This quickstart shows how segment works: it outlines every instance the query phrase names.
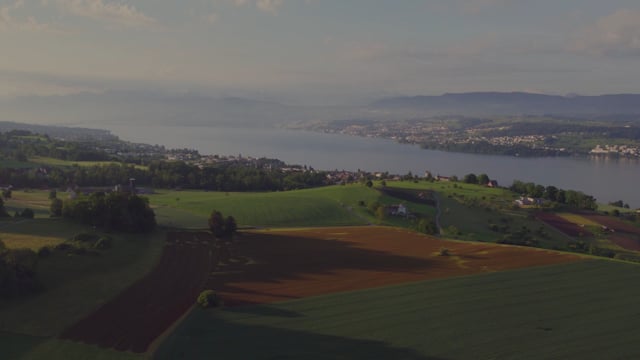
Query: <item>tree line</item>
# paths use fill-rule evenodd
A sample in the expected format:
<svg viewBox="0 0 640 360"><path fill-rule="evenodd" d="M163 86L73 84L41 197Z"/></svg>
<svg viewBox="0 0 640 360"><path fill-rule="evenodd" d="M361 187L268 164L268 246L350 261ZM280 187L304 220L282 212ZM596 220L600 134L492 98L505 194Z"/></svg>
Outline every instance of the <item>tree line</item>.
<svg viewBox="0 0 640 360"><path fill-rule="evenodd" d="M130 178L135 178L138 185L160 188L174 188L199 189L217 191L275 191L299 189L326 185L326 173L317 171L305 171L285 172L279 169L274 169L254 167L243 164L223 164L203 168L180 161L152 161L147 168L136 167L129 164L107 164L83 167L79 166L63 167L44 167L24 169L8 168L0 168L0 184L13 184L17 186L38 188L42 187L59 188L73 185L82 186L101 186L110 187L120 184L128 184Z"/></svg>
<svg viewBox="0 0 640 360"><path fill-rule="evenodd" d="M540 185L530 182L525 183L516 179L510 187L511 191L518 193L524 196L543 199L562 204L574 209L593 210L597 210L597 204L596 199L592 196L579 191L560 189L554 186L546 186Z"/></svg>

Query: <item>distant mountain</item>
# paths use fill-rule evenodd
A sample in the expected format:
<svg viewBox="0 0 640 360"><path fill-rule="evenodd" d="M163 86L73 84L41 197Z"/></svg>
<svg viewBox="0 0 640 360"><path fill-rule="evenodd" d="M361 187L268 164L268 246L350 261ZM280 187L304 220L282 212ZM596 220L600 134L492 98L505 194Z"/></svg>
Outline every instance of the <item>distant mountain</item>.
<svg viewBox="0 0 640 360"><path fill-rule="evenodd" d="M617 114L640 114L640 94L622 94L591 96L559 96L517 92L506 93L500 92L471 92L469 93L456 93L437 96L414 96L387 98L374 102L371 107L376 110L419 112L424 114L439 115L447 114L456 115L517 115L521 114L534 115L550 114L555 115L593 116Z"/></svg>
<svg viewBox="0 0 640 360"><path fill-rule="evenodd" d="M269 127L291 123L314 120L318 118L333 118L343 116L331 114L344 112L333 109L289 106L279 103L234 97L216 98L193 94L165 94L138 92L121 92L87 93L59 96L31 96L0 100L0 121L9 121L45 124L95 126L102 124L125 124L129 123L188 126L208 126Z"/></svg>

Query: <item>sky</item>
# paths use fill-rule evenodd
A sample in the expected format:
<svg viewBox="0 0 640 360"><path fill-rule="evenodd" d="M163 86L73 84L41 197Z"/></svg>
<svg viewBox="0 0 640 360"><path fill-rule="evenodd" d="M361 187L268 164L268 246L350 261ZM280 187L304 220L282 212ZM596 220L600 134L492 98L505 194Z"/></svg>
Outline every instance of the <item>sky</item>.
<svg viewBox="0 0 640 360"><path fill-rule="evenodd" d="M410 95L436 95L449 92L487 91L522 91L553 94L639 93L640 79L640 0L220 0L0 0L0 97L31 95L64 95L84 92L137 91L204 94L215 96L241 96L280 101L291 104L340 104L387 96Z"/></svg>

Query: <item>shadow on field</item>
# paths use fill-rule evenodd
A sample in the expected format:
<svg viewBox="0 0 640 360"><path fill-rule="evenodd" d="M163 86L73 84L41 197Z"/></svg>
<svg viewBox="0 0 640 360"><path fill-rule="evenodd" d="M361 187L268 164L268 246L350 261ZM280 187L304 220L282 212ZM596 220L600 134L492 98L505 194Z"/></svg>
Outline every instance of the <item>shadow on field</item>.
<svg viewBox="0 0 640 360"><path fill-rule="evenodd" d="M0 354L3 359L16 359L23 358L34 348L46 340L45 338L23 335L13 334L5 332L0 332Z"/></svg>
<svg viewBox="0 0 640 360"><path fill-rule="evenodd" d="M264 305L260 305L254 306L249 305L247 306L239 306L226 309L226 310L233 313L237 313L254 315L268 317L295 318L302 317L302 315L297 312Z"/></svg>
<svg viewBox="0 0 640 360"><path fill-rule="evenodd" d="M250 258L251 262L236 263L232 261L221 261L209 279L206 287L217 290L222 296L226 305L235 306L296 299L305 296L370 287L381 286L388 277L402 278L435 267L434 262L422 258L397 255L383 251L365 248L346 241L267 233L243 233L229 251L237 257Z"/></svg>
<svg viewBox="0 0 640 360"><path fill-rule="evenodd" d="M204 311L199 309L191 314L159 348L154 355L154 359L304 359L408 359L422 360L437 359L424 356L413 350L393 347L381 341L364 340L285 329L247 323L244 319L234 320L227 319L227 310L217 311Z"/></svg>

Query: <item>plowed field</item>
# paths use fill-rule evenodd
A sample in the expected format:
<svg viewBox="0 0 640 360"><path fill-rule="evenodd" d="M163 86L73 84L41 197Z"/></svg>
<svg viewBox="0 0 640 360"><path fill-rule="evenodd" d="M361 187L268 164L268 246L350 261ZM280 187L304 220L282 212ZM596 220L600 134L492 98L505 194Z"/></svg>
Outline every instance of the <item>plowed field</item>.
<svg viewBox="0 0 640 360"><path fill-rule="evenodd" d="M214 259L210 235L206 233L185 233L170 233L160 261L152 272L116 297L64 332L61 338L112 348L122 351L145 352L153 340L158 336L191 307L205 282L212 266Z"/></svg>
<svg viewBox="0 0 640 360"><path fill-rule="evenodd" d="M490 244L455 242L437 239L401 229L381 227L346 227L297 230L265 231L248 232L237 238L233 251L233 260L221 263L209 279L209 287L217 290L227 305L237 305L274 302L330 293L370 288L415 281L575 261L581 259L574 255L536 249ZM450 256L439 256L439 250L445 246L449 250Z"/></svg>
<svg viewBox="0 0 640 360"><path fill-rule="evenodd" d="M615 232L609 235L609 240L621 247L628 250L640 251L640 228L633 225L611 217L609 216L590 214L581 214L583 217L607 227L615 231Z"/></svg>
<svg viewBox="0 0 640 360"><path fill-rule="evenodd" d="M555 214L549 213L540 212L536 214L537 218L551 226L568 235L572 237L577 237L581 234L584 236L592 236L591 232Z"/></svg>

